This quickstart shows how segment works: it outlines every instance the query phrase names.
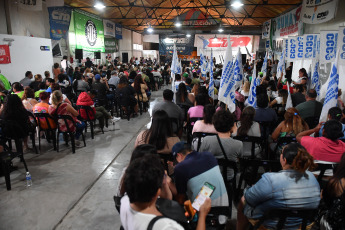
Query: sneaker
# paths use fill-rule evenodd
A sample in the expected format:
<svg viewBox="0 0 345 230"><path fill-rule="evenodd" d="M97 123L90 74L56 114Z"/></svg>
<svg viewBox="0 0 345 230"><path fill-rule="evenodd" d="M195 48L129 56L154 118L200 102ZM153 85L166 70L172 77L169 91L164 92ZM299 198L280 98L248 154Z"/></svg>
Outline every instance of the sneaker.
<svg viewBox="0 0 345 230"><path fill-rule="evenodd" d="M75 147L79 148L82 147L83 147L82 142L78 140L75 140Z"/></svg>
<svg viewBox="0 0 345 230"><path fill-rule="evenodd" d="M113 117L111 120L112 123L114 123L121 120L121 118L119 117Z"/></svg>

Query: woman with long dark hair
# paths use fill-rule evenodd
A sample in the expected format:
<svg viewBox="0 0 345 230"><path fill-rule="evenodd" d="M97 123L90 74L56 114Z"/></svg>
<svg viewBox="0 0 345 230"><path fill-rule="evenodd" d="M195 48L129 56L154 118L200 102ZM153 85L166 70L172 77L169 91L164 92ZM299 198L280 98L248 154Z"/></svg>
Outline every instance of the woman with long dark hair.
<svg viewBox="0 0 345 230"><path fill-rule="evenodd" d="M186 86L184 83L180 83L178 89L177 93L176 94L176 104L179 104L191 106L191 107L194 106L195 98L195 97L192 93L188 93Z"/></svg>
<svg viewBox="0 0 345 230"><path fill-rule="evenodd" d="M136 93L136 99L143 102L147 102L149 100L147 94L146 95L146 90L148 90L148 86L147 85L143 80L141 75L140 74L136 76L134 80L134 83L132 83L132 87L133 87Z"/></svg>
<svg viewBox="0 0 345 230"><path fill-rule="evenodd" d="M174 145L181 140L178 137L174 135L170 119L167 113L163 110L159 110L154 113L152 119L152 123L150 129L140 132L137 138L135 143L135 147L142 144L150 144L156 146L158 153L170 154Z"/></svg>
<svg viewBox="0 0 345 230"><path fill-rule="evenodd" d="M294 85L305 85L307 84L308 76L307 72L305 68L301 68L299 71L299 73L298 80L294 81L293 82Z"/></svg>
<svg viewBox="0 0 345 230"><path fill-rule="evenodd" d="M121 106L125 108L124 109L126 112L128 106L130 106L134 108L135 113L139 112L138 111L138 106L137 101L135 98L135 91L133 87L129 85L129 83L126 76L122 76L120 79L117 89L117 93L120 103Z"/></svg>

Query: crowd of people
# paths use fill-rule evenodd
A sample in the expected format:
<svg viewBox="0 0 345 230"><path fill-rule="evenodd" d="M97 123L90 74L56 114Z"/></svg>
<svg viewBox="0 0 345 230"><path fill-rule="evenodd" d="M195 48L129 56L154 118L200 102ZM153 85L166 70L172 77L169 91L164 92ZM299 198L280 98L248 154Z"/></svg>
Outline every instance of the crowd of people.
<svg viewBox="0 0 345 230"><path fill-rule="evenodd" d="M236 91L236 110L232 114L223 102L218 101L218 94L222 72L222 64L214 65L215 97L211 98L208 93L210 81L209 74L203 76L197 61L183 67L182 72L171 78L169 63L156 64L153 60L144 63L143 59L132 58L129 63L122 63L117 59L107 62L107 65L94 65L89 58L83 66L73 68L65 57L60 64L54 64L53 75L46 71L43 78L39 73L34 76L29 70L22 81L13 83L10 90L1 94L4 99L4 103L0 112L1 119L19 122L23 128L32 122L26 112L50 114L49 126L66 130L67 126L74 131L75 139L78 141L89 120L97 119L99 128L104 130L108 120L115 122L121 119L111 114L121 109L125 115L136 117L140 109L145 112L149 106L151 92L157 90L163 85L173 83L174 88L164 87L162 100L156 103L152 109L152 122L150 128L140 132L136 139L134 149L128 166L124 170L120 180L117 197L121 198L120 216L122 225L125 230L147 229L149 225L154 229L183 229L183 223L159 209L157 203L164 199L183 205L189 200L193 203L206 182L214 187L213 192L200 207L197 219L192 220L197 230L205 229L211 224L206 218L212 210L219 207L232 207L233 200L238 200L237 229L247 229L249 225L253 225L269 211L274 209L295 210L314 209L317 214L311 224L322 229L344 229L345 223L345 142L345 114L344 105L339 97L337 106L329 109L327 122L318 123L323 104L317 100L316 91L310 85L308 75L303 67L299 72L298 80L292 80L292 64L286 68L286 75L277 76L277 61L269 61L267 74L264 78L260 70L263 62L246 62L243 67L244 77L242 84ZM252 160L267 160L278 163L282 170L257 174L260 179L243 189L243 197L235 197L242 193L232 193L236 184L236 173L247 173L233 168L227 170L219 163L224 159L242 168L243 159ZM254 65L256 65L261 83L257 88L257 107L248 106L245 101L248 96ZM329 164L336 168L325 177L326 183L319 185L317 164ZM290 229L299 229L302 222L301 218L287 218L285 225ZM277 220L269 218L262 223L264 227L270 229L275 227ZM69 115L73 119L67 125L58 119L53 119L58 115ZM261 138L261 142L249 143L241 140L241 136ZM285 109L289 89L294 107ZM218 218L219 225L225 227L227 219ZM27 138L24 138L24 149L28 149ZM47 123L41 122L43 127L48 127ZM228 216L227 211L219 216ZM287 82L292 86L288 89Z"/></svg>

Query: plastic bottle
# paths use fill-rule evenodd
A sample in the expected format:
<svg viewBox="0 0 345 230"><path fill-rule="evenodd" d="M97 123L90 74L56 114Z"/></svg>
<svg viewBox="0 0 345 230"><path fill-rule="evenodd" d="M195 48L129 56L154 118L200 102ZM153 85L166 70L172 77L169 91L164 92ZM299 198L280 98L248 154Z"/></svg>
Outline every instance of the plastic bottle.
<svg viewBox="0 0 345 230"><path fill-rule="evenodd" d="M26 172L26 177L27 187L31 187L32 185L32 181L31 174L28 172Z"/></svg>

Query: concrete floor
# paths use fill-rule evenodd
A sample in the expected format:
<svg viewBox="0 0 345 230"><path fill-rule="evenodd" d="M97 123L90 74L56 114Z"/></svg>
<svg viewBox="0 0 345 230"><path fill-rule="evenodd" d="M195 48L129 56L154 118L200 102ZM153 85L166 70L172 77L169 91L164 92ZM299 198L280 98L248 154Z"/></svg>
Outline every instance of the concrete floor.
<svg viewBox="0 0 345 230"><path fill-rule="evenodd" d="M150 122L150 113L146 113L129 121L123 120L116 123L116 128L121 130L110 131L103 134L98 132L93 141L88 132L86 138L86 147L76 149L76 153L72 154L70 147L60 144L60 152L58 153L52 149L52 145L43 140L42 153L38 155L30 153L24 155L34 184L30 189L26 188L25 173L23 165L17 159L13 162L19 169L11 173L12 190L7 192L4 177L0 177L0 230L45 229L113 229L117 230L121 227L120 217L114 206L113 196L116 192L118 181L124 167L128 164L137 134ZM151 108L158 101L162 100L162 90L152 93ZM236 216L236 211L233 207L233 217Z"/></svg>

